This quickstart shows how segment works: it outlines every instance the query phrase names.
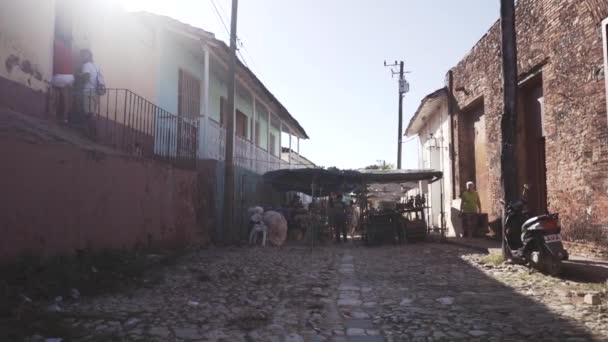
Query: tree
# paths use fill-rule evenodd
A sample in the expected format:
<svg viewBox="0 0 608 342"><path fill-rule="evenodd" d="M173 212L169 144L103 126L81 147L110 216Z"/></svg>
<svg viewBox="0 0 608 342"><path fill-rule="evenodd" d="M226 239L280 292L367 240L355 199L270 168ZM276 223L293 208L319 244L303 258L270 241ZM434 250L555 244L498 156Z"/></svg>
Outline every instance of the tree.
<svg viewBox="0 0 608 342"><path fill-rule="evenodd" d="M394 165L390 163L388 163L384 160L377 160L377 164L370 165L365 167L366 170L384 170L382 171L390 170L394 169Z"/></svg>

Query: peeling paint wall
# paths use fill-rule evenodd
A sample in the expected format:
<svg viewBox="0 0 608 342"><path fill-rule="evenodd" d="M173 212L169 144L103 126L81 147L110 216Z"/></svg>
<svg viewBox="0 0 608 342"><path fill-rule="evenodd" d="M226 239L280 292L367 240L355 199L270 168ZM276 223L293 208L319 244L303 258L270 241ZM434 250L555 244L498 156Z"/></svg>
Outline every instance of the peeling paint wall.
<svg viewBox="0 0 608 342"><path fill-rule="evenodd" d="M48 88L48 83L52 76L52 61L54 26L54 15L55 1L21 0L17 1L0 1L0 107L6 107L32 114L41 115L46 111L46 95Z"/></svg>
<svg viewBox="0 0 608 342"><path fill-rule="evenodd" d="M0 76L26 86L36 91L46 91L48 82L52 75L52 59L54 28L54 12L55 2L51 0L46 1L30 0L20 0L18 1L4 1L0 3L0 62Z"/></svg>

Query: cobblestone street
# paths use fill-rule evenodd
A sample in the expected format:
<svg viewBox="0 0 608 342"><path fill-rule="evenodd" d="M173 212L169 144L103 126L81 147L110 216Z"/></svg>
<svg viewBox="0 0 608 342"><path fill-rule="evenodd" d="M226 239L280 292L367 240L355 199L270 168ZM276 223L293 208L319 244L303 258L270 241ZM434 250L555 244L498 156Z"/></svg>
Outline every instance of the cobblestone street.
<svg viewBox="0 0 608 342"><path fill-rule="evenodd" d="M492 266L479 263L479 255L465 249L449 245L427 244L376 247L342 246L316 248L313 252L303 247L265 248L214 248L200 251L183 258L178 264L167 269L162 276L149 279L149 285L129 293L91 298L65 303L63 308L69 324L83 332L81 340L92 341L408 341L477 340L481 341L526 340L581 341L608 339L608 309L605 288L600 285L586 285L547 277L518 266ZM598 305L584 304L582 296L589 293L598 294L602 302Z"/></svg>

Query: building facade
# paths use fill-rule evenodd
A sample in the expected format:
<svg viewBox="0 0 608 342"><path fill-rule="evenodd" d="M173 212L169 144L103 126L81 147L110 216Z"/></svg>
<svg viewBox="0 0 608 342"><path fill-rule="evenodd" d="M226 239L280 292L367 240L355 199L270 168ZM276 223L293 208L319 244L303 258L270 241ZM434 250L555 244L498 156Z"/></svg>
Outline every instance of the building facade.
<svg viewBox="0 0 608 342"><path fill-rule="evenodd" d="M606 243L608 219L608 125L605 82L607 43L606 39L608 2L593 0L569 1L534 0L521 0L517 2L516 14L519 84L518 128L516 146L518 183L521 188L525 184L531 184L529 207L535 213L541 213L547 210L560 213L565 235L568 239ZM453 101L451 115L455 165L453 198L463 190L467 181L472 180L477 184L483 207L487 208L492 223L502 215L499 201L502 197L501 166L502 71L500 26L498 21L450 72L452 80L447 97Z"/></svg>
<svg viewBox="0 0 608 342"><path fill-rule="evenodd" d="M447 88L442 88L424 97L416 112L410 121L406 130L405 135L409 137L418 137L418 147L419 153L418 168L423 169L430 169L443 172L442 180L428 184L422 181L418 192L425 194L429 208L429 224L433 227L445 227L447 236L454 236L460 233L460 225L458 221L458 212L451 208L459 203L453 202L452 173L452 160L450 152L451 143L450 138L450 124L448 112L448 95Z"/></svg>

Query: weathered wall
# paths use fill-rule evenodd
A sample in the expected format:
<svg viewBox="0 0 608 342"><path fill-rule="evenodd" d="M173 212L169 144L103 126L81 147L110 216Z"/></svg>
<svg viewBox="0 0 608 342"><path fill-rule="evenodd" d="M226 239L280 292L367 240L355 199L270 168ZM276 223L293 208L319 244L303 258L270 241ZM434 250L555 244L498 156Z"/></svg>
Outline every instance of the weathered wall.
<svg viewBox="0 0 608 342"><path fill-rule="evenodd" d="M224 177L225 168L223 161L209 160L198 160L197 171L199 175L199 187L201 194L201 212L205 212L205 217L201 219L205 236L209 236L213 241L221 243L230 241L230 237L223 227L223 209ZM235 171L235 204L234 209L235 213L233 239L245 240L248 238L249 218L247 214L247 209L253 206L272 207L278 207L285 204L284 194L275 191L270 184L265 183L262 176L246 169L236 166Z"/></svg>
<svg viewBox="0 0 608 342"><path fill-rule="evenodd" d="M201 85L200 97L201 101L200 113L190 113L196 115L204 112L203 91L203 83L204 65L202 48L199 46L189 48L186 44L190 43L184 38L179 37L177 34L159 27L159 32L160 59L157 66L159 77L157 81L158 91L158 98L154 101L162 108L176 114L178 113L178 105L179 70L183 69L198 79ZM194 54L198 50L198 57Z"/></svg>
<svg viewBox="0 0 608 342"><path fill-rule="evenodd" d="M82 1L70 0L56 0L70 3L67 7L72 10L73 20L72 32L73 36L73 50L77 57L79 49L87 48L92 51L95 63L99 66L104 77L108 88L115 88L128 89L154 103L156 103L158 71L160 50L159 35L155 28L142 23L137 16L126 12L107 1L99 0ZM78 58L74 61L78 64Z"/></svg>
<svg viewBox="0 0 608 342"><path fill-rule="evenodd" d="M430 206L429 214L432 224L439 226L441 225L441 182L443 182L443 206L447 231L447 236L456 236L457 232L454 226L454 221L457 221L457 217L452 218L452 214L451 209L453 205L452 193L451 160L449 150L449 143L450 133L449 118L447 108L447 103L442 103L425 124L418 133L421 153L420 154L420 168L425 169L429 168L443 172L443 179L428 186L424 191L428 192L430 188L430 195L428 199Z"/></svg>
<svg viewBox="0 0 608 342"><path fill-rule="evenodd" d="M48 87L48 82L52 76L52 56L53 46L55 1L22 0L18 1L1 1L0 6L0 107L4 106L32 114L42 114L46 107L46 94Z"/></svg>
<svg viewBox="0 0 608 342"><path fill-rule="evenodd" d="M69 253L78 248L116 248L152 245L178 245L192 242L205 238L197 220L201 209L198 200L196 172L177 169L160 162L123 156L79 140L68 132L48 132L46 124L34 125L14 114L0 113L0 154L3 160L0 166L0 258L12 257L26 250L44 254Z"/></svg>
<svg viewBox="0 0 608 342"><path fill-rule="evenodd" d="M543 84L546 138L547 184L549 210L560 212L567 237L571 239L593 240L598 238L598 234L608 223L608 128L606 116L606 99L602 68L603 62L601 19L608 16L608 6L590 6L589 0L519 0L517 8L518 60L520 79L537 70L541 71ZM453 70L454 76L454 95L460 110L483 98L487 139L487 162L490 173L490 220L497 218L501 212L498 200L502 197L500 160L501 142L500 120L502 111L502 80L500 42L500 28L497 22ZM456 120L456 141L462 141L463 137L458 135L460 120ZM460 182L467 181L456 175ZM456 143L458 159L459 147Z"/></svg>

